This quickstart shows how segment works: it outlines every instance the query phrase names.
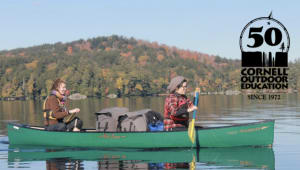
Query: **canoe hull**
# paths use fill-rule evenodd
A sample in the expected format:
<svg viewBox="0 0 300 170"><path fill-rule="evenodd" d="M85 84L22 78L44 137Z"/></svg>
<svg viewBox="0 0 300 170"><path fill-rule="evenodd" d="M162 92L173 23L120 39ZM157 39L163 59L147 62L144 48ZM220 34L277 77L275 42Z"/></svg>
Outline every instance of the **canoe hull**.
<svg viewBox="0 0 300 170"><path fill-rule="evenodd" d="M243 125L239 125L225 128L223 127L204 130L197 130L198 147L222 147L245 146L268 146L273 144L274 134L274 121L267 121L263 122Z"/></svg>
<svg viewBox="0 0 300 170"><path fill-rule="evenodd" d="M273 144L274 132L274 120L270 121L266 121L254 123L237 125L233 126L212 128L204 128L200 129L196 128L196 141L193 145L189 139L187 131L167 132L90 132L59 132L47 131L30 128L30 126L15 124L7 124L9 141L11 145L23 145L46 146L82 147L124 148L162 148L185 147L222 147L245 146L265 146Z"/></svg>

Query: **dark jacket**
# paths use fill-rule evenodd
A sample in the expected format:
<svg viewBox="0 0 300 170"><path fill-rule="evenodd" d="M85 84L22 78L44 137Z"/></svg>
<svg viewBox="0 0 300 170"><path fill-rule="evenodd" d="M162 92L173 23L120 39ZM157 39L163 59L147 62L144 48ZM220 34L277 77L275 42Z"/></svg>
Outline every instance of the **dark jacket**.
<svg viewBox="0 0 300 170"><path fill-rule="evenodd" d="M191 101L187 98L187 96L174 93L175 94L170 94L165 100L164 110L164 114L165 122L164 120L165 129L167 130L171 128L180 127L187 127L188 125L189 116L188 109L190 107L193 105Z"/></svg>
<svg viewBox="0 0 300 170"><path fill-rule="evenodd" d="M44 121L44 125L46 126L56 124L59 122L62 122L63 118L67 115L68 115L68 111L60 101L59 98L53 95L50 95L46 100L45 106L45 110L49 110L53 112L52 113L51 116L56 119L45 119Z"/></svg>

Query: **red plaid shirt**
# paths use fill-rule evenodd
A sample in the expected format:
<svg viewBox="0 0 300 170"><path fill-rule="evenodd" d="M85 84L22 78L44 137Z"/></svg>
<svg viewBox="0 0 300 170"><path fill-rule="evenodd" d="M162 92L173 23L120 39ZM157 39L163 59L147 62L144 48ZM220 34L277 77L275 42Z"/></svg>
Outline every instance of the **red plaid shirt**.
<svg viewBox="0 0 300 170"><path fill-rule="evenodd" d="M175 94L171 94L165 99L164 112L164 127L166 131L170 130L171 128L180 127L184 127L183 123L179 124L177 123L189 121L187 120L189 119L188 117L184 118L176 117L175 115L178 110L182 107L183 107L187 104L188 108L189 107L193 105L191 101L184 95Z"/></svg>

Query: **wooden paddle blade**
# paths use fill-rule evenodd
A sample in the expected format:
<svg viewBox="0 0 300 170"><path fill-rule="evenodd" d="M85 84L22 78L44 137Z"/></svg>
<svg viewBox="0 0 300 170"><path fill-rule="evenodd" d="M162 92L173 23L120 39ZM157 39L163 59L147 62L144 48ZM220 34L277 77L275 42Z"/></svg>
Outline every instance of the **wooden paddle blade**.
<svg viewBox="0 0 300 170"><path fill-rule="evenodd" d="M192 143L194 144L195 140L195 129L194 125L195 123L195 119L192 119L190 123L189 122L188 135Z"/></svg>

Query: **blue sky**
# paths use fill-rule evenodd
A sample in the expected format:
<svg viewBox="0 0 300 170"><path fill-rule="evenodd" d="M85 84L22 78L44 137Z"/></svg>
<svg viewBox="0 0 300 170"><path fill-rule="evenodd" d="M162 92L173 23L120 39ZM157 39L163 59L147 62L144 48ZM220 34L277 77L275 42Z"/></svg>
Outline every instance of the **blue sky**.
<svg viewBox="0 0 300 170"><path fill-rule="evenodd" d="M296 1L270 0L263 1L257 0L248 1L230 0L226 1L218 0L203 1L199 0L189 1L177 0L107 0L3 0L0 3L0 50L11 49L58 42L69 42L74 40L91 38L99 36L108 36L113 34L156 42L184 49L188 49L213 55L219 55L223 57L235 59L240 59L241 57L239 46L239 36L244 26L251 20L258 17L267 16L273 10L273 17L285 25L289 33L291 40L291 45L289 53L289 60L294 60L300 57L300 21L299 23L300 14L299 10L300 2Z"/></svg>

